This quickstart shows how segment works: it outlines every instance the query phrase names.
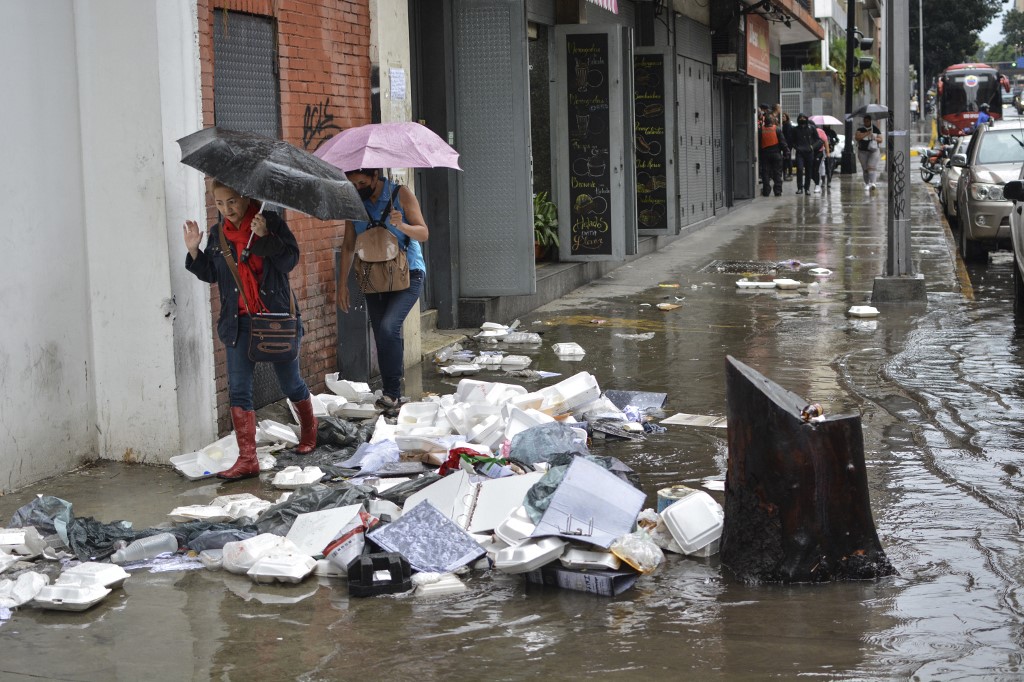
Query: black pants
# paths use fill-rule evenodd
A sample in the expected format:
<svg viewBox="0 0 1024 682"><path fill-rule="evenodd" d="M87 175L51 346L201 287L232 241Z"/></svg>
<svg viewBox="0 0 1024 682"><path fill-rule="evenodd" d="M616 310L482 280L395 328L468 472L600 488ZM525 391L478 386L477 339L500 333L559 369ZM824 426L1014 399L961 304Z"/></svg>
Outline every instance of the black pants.
<svg viewBox="0 0 1024 682"><path fill-rule="evenodd" d="M797 160L797 185L798 189L809 190L812 179L815 185L819 185L818 167L815 163L816 154L814 150L809 150L805 151L797 150L796 154Z"/></svg>
<svg viewBox="0 0 1024 682"><path fill-rule="evenodd" d="M767 197L773 188L774 194L779 197L782 193L783 181L784 158L780 150L761 150L762 168L762 172L761 176L762 184L762 195Z"/></svg>

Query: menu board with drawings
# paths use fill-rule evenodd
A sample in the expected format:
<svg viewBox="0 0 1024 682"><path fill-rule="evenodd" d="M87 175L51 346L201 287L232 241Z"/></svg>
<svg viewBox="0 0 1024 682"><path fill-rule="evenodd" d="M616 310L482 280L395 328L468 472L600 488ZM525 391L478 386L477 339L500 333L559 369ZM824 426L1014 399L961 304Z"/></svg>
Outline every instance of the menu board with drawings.
<svg viewBox="0 0 1024 682"><path fill-rule="evenodd" d="M566 45L570 195L569 250L572 255L611 255L613 250L611 227L611 180L609 124L608 39L607 34L567 34Z"/></svg>
<svg viewBox="0 0 1024 682"><path fill-rule="evenodd" d="M636 170L637 214L641 229L668 229L667 151L665 97L665 73L664 54L637 54L634 60Z"/></svg>

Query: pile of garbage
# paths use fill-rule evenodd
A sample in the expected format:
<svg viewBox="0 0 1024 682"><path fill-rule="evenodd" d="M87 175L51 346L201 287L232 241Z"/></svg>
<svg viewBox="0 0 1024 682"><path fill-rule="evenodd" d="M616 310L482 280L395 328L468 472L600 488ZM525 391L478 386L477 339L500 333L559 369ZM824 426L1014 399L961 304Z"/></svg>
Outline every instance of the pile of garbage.
<svg viewBox="0 0 1024 682"><path fill-rule="evenodd" d="M466 577L489 571L523 576L526 582L610 596L621 594L663 564L665 551L700 557L717 553L724 515L721 506L705 492L677 485L658 492L658 509L648 508L635 472L617 458L590 452L594 437L643 439L648 410L662 406L666 394L601 390L592 374L583 371L535 392L514 384L462 378L455 393L404 404L389 420L375 408L369 386L327 376L332 393L313 397L320 421L317 451L302 457L289 451L298 441L293 426L270 420L259 422L259 449L265 482L285 492L272 502L251 494L221 495L204 504L178 507L168 512L168 527L135 531L127 521L103 522L75 517L70 502L42 496L19 510L0 536L0 609L28 605L43 608L86 609L98 603L135 570L221 570L249 576L254 583L299 584L313 575L347 580L351 597L411 592L424 596L464 591ZM175 468L195 481L230 467L239 454L232 435L176 460Z"/></svg>

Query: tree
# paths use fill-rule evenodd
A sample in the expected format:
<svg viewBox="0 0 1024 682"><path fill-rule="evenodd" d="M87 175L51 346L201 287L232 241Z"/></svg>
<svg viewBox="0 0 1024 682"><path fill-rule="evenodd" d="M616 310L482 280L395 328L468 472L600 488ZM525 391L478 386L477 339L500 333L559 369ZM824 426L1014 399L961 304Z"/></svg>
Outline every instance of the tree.
<svg viewBox="0 0 1024 682"><path fill-rule="evenodd" d="M844 93L846 86L846 56L847 44L845 36L837 36L830 42L829 59L830 65L836 69L835 77ZM855 71L854 86L854 93L862 92L868 82L877 89L879 85L881 76L880 67L876 58L871 67L861 72ZM855 60L863 56L872 56L855 47Z"/></svg>
<svg viewBox="0 0 1024 682"><path fill-rule="evenodd" d="M962 61L979 50L978 34L1001 12L1003 0L924 0L924 64L922 69L919 63L918 37L918 1L909 0L910 18L911 60L918 64L918 68L928 82L948 66Z"/></svg>
<svg viewBox="0 0 1024 682"><path fill-rule="evenodd" d="M1019 51L1020 46L1024 45L1024 13L1015 9L1011 9L1004 15L1003 24L1003 42L1008 45L1013 46Z"/></svg>
<svg viewBox="0 0 1024 682"><path fill-rule="evenodd" d="M997 62L1012 61L1017 55L1017 47L1005 40L988 47L984 51L984 61L991 64Z"/></svg>

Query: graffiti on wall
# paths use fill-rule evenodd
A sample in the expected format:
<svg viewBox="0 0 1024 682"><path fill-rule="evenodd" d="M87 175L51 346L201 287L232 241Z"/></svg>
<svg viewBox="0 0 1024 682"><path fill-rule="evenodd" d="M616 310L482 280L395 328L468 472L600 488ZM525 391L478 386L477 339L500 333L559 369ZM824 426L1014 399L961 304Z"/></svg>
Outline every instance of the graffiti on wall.
<svg viewBox="0 0 1024 682"><path fill-rule="evenodd" d="M322 103L306 105L303 121L303 144L305 149L315 150L327 140L343 129L334 123L334 116L329 112L330 104L326 98Z"/></svg>

